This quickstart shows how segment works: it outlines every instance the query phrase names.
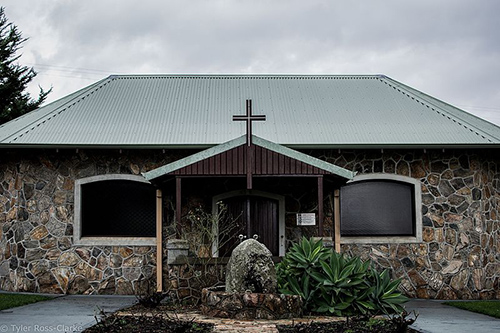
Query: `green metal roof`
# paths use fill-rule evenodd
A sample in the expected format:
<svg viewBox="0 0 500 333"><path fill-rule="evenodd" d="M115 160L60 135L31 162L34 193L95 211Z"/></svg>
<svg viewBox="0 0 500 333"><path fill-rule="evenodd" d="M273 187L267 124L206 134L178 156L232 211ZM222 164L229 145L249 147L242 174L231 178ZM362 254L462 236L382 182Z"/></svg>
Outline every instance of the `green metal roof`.
<svg viewBox="0 0 500 333"><path fill-rule="evenodd" d="M151 181L187 166L224 152L242 145L246 143L246 135L245 135L219 145L212 147L171 163L165 165L145 173L142 175L149 181ZM252 136L252 144L265 148L285 156L289 157L307 164L329 172L333 174L349 180L353 179L356 173L308 155L292 149L288 148L253 135Z"/></svg>
<svg viewBox="0 0 500 333"><path fill-rule="evenodd" d="M141 148L208 147L229 141L246 133L244 122L232 122L232 115L244 113L245 99L252 99L254 114L266 114L267 121L254 124L254 134L269 141L295 148L323 148L450 147L492 147L500 143L500 128L479 118L410 87L382 75L122 75L111 76L57 101L0 126L0 147L98 147Z"/></svg>

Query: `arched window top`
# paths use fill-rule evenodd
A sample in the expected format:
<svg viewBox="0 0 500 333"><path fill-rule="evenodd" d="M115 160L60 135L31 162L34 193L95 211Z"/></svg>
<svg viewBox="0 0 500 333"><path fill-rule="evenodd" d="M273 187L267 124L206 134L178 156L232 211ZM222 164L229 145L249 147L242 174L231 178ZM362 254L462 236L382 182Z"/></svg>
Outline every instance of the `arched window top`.
<svg viewBox="0 0 500 333"><path fill-rule="evenodd" d="M144 178L144 177L136 175L122 174L107 174L105 175L100 175L94 176L78 179L74 182L77 186L80 185L95 182L115 180L125 180L145 183L149 184L151 183Z"/></svg>
<svg viewBox="0 0 500 333"><path fill-rule="evenodd" d="M416 188L420 188L420 184L419 180L407 176L391 174L378 173L375 173L371 174L363 174L357 175L350 181L347 183L349 184L354 182L372 180L393 181L406 183L414 185Z"/></svg>

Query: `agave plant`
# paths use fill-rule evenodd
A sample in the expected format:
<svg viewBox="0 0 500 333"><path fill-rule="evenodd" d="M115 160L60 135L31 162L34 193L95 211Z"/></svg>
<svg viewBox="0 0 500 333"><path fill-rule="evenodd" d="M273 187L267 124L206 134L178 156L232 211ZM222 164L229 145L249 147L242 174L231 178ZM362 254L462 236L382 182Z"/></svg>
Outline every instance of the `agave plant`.
<svg viewBox="0 0 500 333"><path fill-rule="evenodd" d="M380 273L373 269L369 272L369 279L373 289L369 296L371 302L375 305L376 309L385 314L403 313L404 309L402 304L408 301L408 298L405 296L397 289L401 283L401 279L398 279L391 281L389 273L386 269Z"/></svg>
<svg viewBox="0 0 500 333"><path fill-rule="evenodd" d="M375 309L375 305L370 301L369 296L373 291L373 287L366 283L366 277L370 263L368 261L363 263L358 257L346 258L342 255L331 251L329 260L321 263L322 271L313 273L313 277L319 285L319 294L320 298L316 301L317 306L313 311L320 312L329 312L335 315L367 314Z"/></svg>
<svg viewBox="0 0 500 333"><path fill-rule="evenodd" d="M375 270L370 261L363 262L359 257L346 257L322 246L321 240L315 241L303 238L300 242L293 245L281 262L277 266L278 287L281 293L299 295L304 299L304 311L328 313L339 316L352 315L365 315L382 313L386 314L401 313L404 309L401 304L408 300L397 289L401 280L391 281L387 269L380 273Z"/></svg>
<svg viewBox="0 0 500 333"><path fill-rule="evenodd" d="M305 272L309 271L315 268L320 267L322 261L324 261L328 256L330 251L327 248L323 247L322 241L321 239L316 241L312 239L307 240L304 236L301 241L293 245L289 251L288 255L289 261L290 270L294 273L300 275Z"/></svg>
<svg viewBox="0 0 500 333"><path fill-rule="evenodd" d="M278 288L283 294L293 294L300 295L304 301L304 306L306 310L310 310L315 299L315 295L319 285L311 283L312 277L317 271L321 267L321 263L326 259L331 251L324 247L321 240L315 241L311 239L302 238L300 242L296 243L288 250L287 254L284 258L277 266Z"/></svg>

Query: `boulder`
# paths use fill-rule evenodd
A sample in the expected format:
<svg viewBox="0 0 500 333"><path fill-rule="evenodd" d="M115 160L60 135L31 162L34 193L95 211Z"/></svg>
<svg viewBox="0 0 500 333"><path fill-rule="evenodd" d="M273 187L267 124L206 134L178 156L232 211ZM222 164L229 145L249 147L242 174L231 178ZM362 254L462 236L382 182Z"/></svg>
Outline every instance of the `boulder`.
<svg viewBox="0 0 500 333"><path fill-rule="evenodd" d="M261 243L253 239L248 239L239 244L233 251L226 269L226 292L235 293L242 293L250 291L256 293L275 293L277 288L277 283L275 267L272 258L272 253Z"/></svg>

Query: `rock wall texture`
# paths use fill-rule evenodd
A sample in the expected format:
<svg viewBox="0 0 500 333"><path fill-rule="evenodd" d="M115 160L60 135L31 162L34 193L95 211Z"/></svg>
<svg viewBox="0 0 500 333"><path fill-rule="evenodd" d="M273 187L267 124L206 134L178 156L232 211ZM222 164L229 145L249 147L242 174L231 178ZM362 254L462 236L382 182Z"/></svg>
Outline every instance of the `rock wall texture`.
<svg viewBox="0 0 500 333"><path fill-rule="evenodd" d="M145 288L146 280L155 276L155 247L113 246L74 246L73 241L74 183L76 179L103 174L139 174L193 153L192 151L120 151L64 150L58 151L26 150L14 152L3 151L0 163L0 289L60 293L106 293L129 294ZM500 195L499 153L494 150L430 150L426 152L419 150L400 151L390 150L336 151L305 151L339 166L362 173L383 173L403 175L421 180L422 191L423 242L418 244L397 244L343 245L342 250L347 253L373 259L380 267L390 268L394 276L403 278L402 288L409 296L429 298L500 299L500 235L498 202ZM286 237L291 240L314 233L314 228L294 226L294 212L314 210L314 187L310 195L302 197L298 194L286 195L287 217ZM175 281L183 281L183 268L164 266L164 280L168 280L169 271L176 276ZM330 197L325 198L326 217L325 232L331 232ZM167 213L164 234L169 235L170 218Z"/></svg>
<svg viewBox="0 0 500 333"><path fill-rule="evenodd" d="M365 259L370 258L376 262L378 266L391 270L394 277L403 279L402 288L409 297L448 299L500 299L500 235L499 210L500 188L499 152L492 150L466 151L462 150L400 151L384 151L374 151L337 153L332 151L316 152L317 156L342 167L362 173L384 173L408 176L420 180L422 192L423 242L416 244L342 245L342 251L351 255L358 255Z"/></svg>
<svg viewBox="0 0 500 333"><path fill-rule="evenodd" d="M212 317L233 318L242 320L265 319L271 320L274 319L297 318L302 316L303 302L301 297L297 295L288 295L272 293L230 292L219 291L211 289L203 289L201 301L202 302L201 309L202 314Z"/></svg>
<svg viewBox="0 0 500 333"><path fill-rule="evenodd" d="M225 280L226 266L227 262L218 263L216 259L200 260L195 259L183 264L179 264L164 266L164 279L168 278L164 285L164 289L172 300L183 300L198 303L202 297L202 289L223 285Z"/></svg>
<svg viewBox="0 0 500 333"><path fill-rule="evenodd" d="M8 152L2 151L2 157L0 161L0 289L10 291L25 291L50 293L115 294L133 294L146 287L147 280L156 274L156 247L73 246L74 188L75 179L97 175L115 173L138 174L146 169L150 169L171 161L176 156L159 153L106 151L101 152L89 151L62 150L58 152L34 151Z"/></svg>

